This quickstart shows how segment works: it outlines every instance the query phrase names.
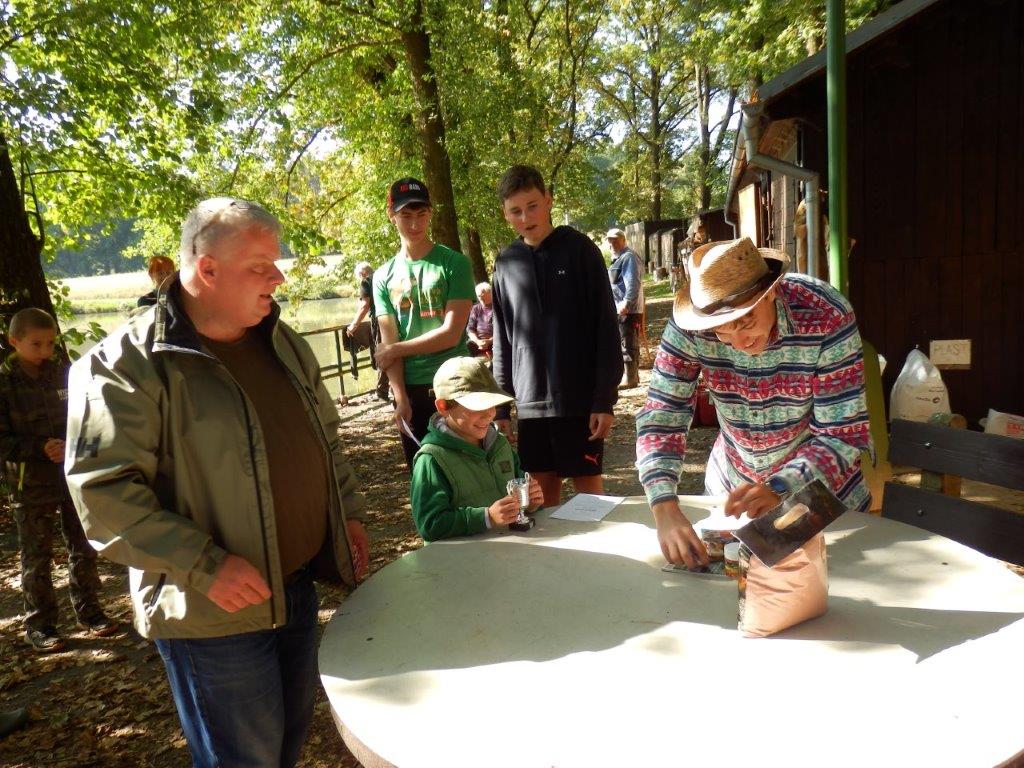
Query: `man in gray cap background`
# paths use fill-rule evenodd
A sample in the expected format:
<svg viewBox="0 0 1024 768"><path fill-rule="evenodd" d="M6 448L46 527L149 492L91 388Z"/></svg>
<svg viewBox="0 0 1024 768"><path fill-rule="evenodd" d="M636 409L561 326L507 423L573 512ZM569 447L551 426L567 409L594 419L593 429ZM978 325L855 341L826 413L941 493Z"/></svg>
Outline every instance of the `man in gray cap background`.
<svg viewBox="0 0 1024 768"><path fill-rule="evenodd" d="M639 386L639 334L644 312L644 300L641 280L642 272L639 259L636 253L627 246L625 233L622 229L614 228L607 232L606 238L613 253L613 260L609 268L609 277L616 306L626 376L625 387L632 388Z"/></svg>

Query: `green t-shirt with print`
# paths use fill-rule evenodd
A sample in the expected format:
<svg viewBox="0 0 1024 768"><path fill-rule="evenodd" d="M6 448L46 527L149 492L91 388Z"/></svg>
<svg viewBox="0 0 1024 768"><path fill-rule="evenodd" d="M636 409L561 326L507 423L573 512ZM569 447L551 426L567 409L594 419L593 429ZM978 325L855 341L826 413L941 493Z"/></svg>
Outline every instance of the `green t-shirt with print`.
<svg viewBox="0 0 1024 768"><path fill-rule="evenodd" d="M389 315L395 318L400 341L416 338L443 325L446 302L453 300L475 300L475 289L470 262L466 256L441 244L435 244L429 253L417 260L409 260L399 253L376 270L373 277L373 291L375 314L379 317ZM431 384L435 373L441 364L449 358L468 355L464 329L458 343L450 349L424 355L409 356L404 359L404 373L406 384Z"/></svg>

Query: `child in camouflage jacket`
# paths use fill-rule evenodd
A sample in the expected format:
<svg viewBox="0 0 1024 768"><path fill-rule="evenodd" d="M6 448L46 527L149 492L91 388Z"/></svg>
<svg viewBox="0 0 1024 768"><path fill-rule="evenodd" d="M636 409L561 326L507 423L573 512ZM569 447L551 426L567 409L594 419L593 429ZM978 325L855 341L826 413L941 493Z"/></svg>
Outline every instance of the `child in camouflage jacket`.
<svg viewBox="0 0 1024 768"><path fill-rule="evenodd" d="M18 531L21 553L22 587L25 610L25 641L39 652L55 652L64 648L64 641L57 630L58 609L51 572L54 519L58 511L62 534L68 550L71 600L80 625L96 636L109 636L119 627L103 613L97 598L100 585L96 564L96 554L87 540L68 491L63 472L64 443L67 415L67 363L53 357L57 330L55 320L44 311L32 308L20 311L12 317L8 335L15 352L0 368L0 452Z"/></svg>

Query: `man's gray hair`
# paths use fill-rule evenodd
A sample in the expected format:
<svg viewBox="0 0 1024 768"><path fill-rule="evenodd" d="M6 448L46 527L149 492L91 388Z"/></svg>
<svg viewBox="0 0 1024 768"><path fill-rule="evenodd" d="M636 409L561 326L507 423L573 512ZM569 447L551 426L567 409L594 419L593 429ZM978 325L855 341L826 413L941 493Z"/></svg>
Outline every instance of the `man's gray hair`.
<svg viewBox="0 0 1024 768"><path fill-rule="evenodd" d="M253 229L260 230L279 236L281 232L281 225L276 217L259 204L238 198L226 197L217 197L203 200L190 211L183 224L179 252L179 265L193 267L199 255L209 252L214 245L226 237L240 232Z"/></svg>
<svg viewBox="0 0 1024 768"><path fill-rule="evenodd" d="M492 290L490 283L486 282L481 282L475 286L475 292L478 298L486 291Z"/></svg>
<svg viewBox="0 0 1024 768"><path fill-rule="evenodd" d="M357 280L362 280L368 271L371 275L374 267L365 261L359 261L354 268L354 275Z"/></svg>

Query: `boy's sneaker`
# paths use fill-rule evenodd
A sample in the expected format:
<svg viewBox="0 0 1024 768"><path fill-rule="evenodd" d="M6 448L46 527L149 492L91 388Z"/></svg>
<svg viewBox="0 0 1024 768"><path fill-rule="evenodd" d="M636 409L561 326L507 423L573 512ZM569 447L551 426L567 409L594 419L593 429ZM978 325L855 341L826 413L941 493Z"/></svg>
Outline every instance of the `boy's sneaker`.
<svg viewBox="0 0 1024 768"><path fill-rule="evenodd" d="M91 634L100 637L106 637L114 634L119 631L119 626L117 622L111 619L100 611L85 618L79 618L79 624Z"/></svg>
<svg viewBox="0 0 1024 768"><path fill-rule="evenodd" d="M51 653L60 651L64 649L65 643L54 627L46 627L39 629L29 628L25 630L24 638L25 642L33 647L34 650L39 653Z"/></svg>

